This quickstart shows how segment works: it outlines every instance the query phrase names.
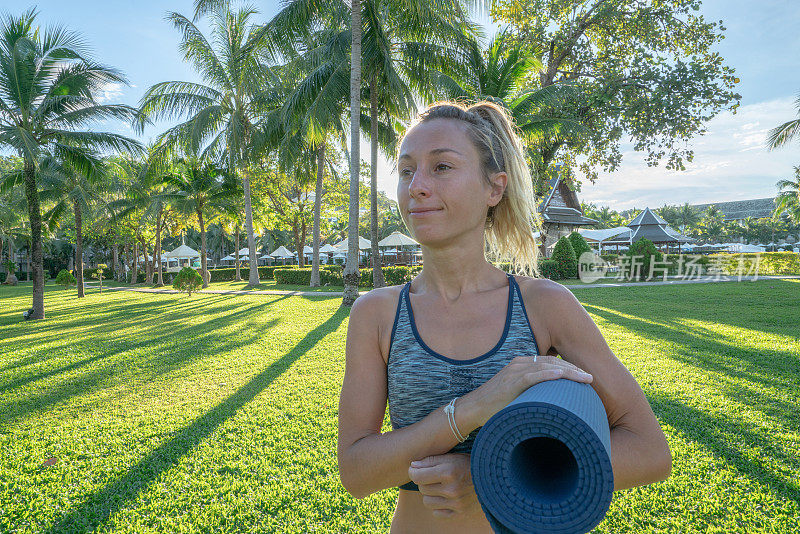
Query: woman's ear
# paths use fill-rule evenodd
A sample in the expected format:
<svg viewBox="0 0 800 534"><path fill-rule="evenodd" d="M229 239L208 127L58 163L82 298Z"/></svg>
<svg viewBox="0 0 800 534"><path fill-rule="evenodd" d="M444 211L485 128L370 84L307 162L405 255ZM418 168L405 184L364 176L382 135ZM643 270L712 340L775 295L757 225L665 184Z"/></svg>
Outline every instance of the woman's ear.
<svg viewBox="0 0 800 534"><path fill-rule="evenodd" d="M490 177L491 193L489 199L489 206L496 206L502 199L505 190L507 186L507 182L508 178L506 172L497 172Z"/></svg>

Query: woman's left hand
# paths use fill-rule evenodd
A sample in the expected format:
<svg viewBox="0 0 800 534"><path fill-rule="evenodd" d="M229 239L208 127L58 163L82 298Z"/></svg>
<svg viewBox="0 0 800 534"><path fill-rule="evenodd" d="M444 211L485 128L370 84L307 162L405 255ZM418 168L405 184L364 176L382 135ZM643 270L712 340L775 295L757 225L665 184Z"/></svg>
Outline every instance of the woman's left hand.
<svg viewBox="0 0 800 534"><path fill-rule="evenodd" d="M408 473L412 481L418 485L420 492L423 496L423 504L433 511L433 515L439 517L448 517L458 513L469 513L481 509L472 482L470 468L470 455L462 453L451 453L442 455L430 456L411 463Z"/></svg>

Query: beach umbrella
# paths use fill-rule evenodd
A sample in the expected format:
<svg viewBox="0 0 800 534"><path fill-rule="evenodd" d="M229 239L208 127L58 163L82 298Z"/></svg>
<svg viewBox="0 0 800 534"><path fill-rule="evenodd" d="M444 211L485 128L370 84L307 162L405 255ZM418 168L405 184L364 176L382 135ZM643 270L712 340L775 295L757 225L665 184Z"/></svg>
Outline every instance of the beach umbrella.
<svg viewBox="0 0 800 534"><path fill-rule="evenodd" d="M359 250L367 250L371 249L371 242L359 235ZM348 237L339 242L335 244L334 247L341 250L348 248Z"/></svg>

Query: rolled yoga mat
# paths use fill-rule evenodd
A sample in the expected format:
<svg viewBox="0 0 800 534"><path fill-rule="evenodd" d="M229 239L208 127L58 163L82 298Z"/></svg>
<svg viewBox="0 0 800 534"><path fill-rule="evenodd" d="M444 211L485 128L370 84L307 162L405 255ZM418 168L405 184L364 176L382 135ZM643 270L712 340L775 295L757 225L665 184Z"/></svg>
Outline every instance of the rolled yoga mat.
<svg viewBox="0 0 800 534"><path fill-rule="evenodd" d="M590 385L566 379L544 381L533 386L488 420L478 433L471 451L471 476L478 499L489 522L496 533L526 534L531 533L568 534L588 532L602 521L609 508L613 492L613 475L610 457L610 433L607 416L602 401Z"/></svg>

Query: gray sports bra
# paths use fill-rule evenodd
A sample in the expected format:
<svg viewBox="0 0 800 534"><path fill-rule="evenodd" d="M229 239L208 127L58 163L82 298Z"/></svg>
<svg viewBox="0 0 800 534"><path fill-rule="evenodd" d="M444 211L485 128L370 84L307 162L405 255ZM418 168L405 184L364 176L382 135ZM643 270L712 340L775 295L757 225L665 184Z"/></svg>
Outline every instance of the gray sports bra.
<svg viewBox="0 0 800 534"><path fill-rule="evenodd" d="M509 289L505 326L502 336L495 346L485 354L468 360L453 359L438 353L428 347L420 337L416 326L409 296L410 282L406 283L400 293L391 337L387 368L388 400L390 419L393 429L401 428L417 422L455 397L464 395L480 386L495 375L517 355L539 355L539 349L530 324L518 284L512 275L507 274ZM478 429L474 429L464 442L457 445L448 452L470 453ZM418 491L417 485L410 481L399 488Z"/></svg>

